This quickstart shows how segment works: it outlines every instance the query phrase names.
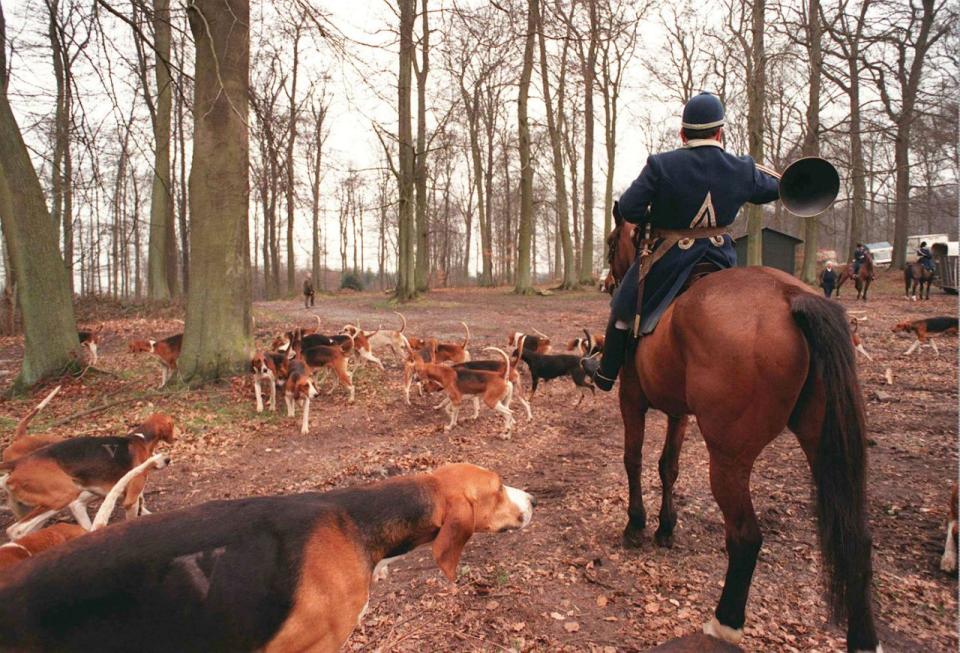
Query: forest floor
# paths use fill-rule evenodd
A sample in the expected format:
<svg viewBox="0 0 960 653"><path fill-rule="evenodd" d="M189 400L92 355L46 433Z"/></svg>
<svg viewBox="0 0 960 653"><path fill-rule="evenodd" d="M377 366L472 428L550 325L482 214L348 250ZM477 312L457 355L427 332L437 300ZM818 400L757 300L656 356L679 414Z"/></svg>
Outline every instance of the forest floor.
<svg viewBox="0 0 960 653"><path fill-rule="evenodd" d="M443 414L432 410L436 397L415 398L412 408L402 402L399 368L385 352L386 374L366 366L356 371L357 402L348 406L342 389L315 402L307 436L283 412L255 414L250 377L190 390L178 388L155 392L160 373L151 359L128 354L126 342L133 337L163 337L182 330L175 308L160 313L103 304L80 307L81 324L106 324L100 366L108 372L70 381L30 430L67 436L122 433L155 409L175 416L184 434L172 447L173 465L153 474L147 486L147 503L153 511L167 511L212 499L329 489L432 468L451 461L469 461L498 471L507 483L526 489L539 499L532 524L524 531L474 537L465 550L456 586L441 576L426 546L391 566L389 578L373 587L370 609L344 649L350 651L637 651L698 629L710 617L720 592L726 564L722 518L708 488L706 448L695 424L689 429L676 488L679 522L672 550L653 546L660 485L657 467L665 426L664 416L653 412L648 422L644 473L651 540L639 549L624 549L620 537L626 518L627 485L622 463L622 425L615 394L598 393L577 406L578 393L567 379L552 382L536 393L531 423L514 403L518 424L511 441L498 438L502 420L489 411L445 434ZM869 503L874 545L875 597L881 639L886 651L957 651L957 579L939 571L951 480L957 477L958 424L957 339L942 339L938 358L928 349L907 359L902 355L911 341L889 327L906 318L957 314L957 298L934 289L931 302L905 302L897 273L887 273L873 286L870 302L856 305L846 287L842 303L869 316L860 331L874 362L860 359L870 436ZM743 649L750 651L844 651L844 630L829 623L823 597L808 467L794 438L787 432L762 453L752 477L753 498L765 538L750 597ZM470 325L475 356L484 344L505 346L508 332L539 328L559 343L605 324L608 296L593 292L557 293L550 296L516 297L503 288L434 290L423 300L403 307L411 333L461 340L461 319ZM314 311L329 331L360 318L365 328L398 323L384 295L362 293L319 296L312 312L295 301L258 302L254 308L260 345L289 324L310 325ZM0 429L8 438L14 424L46 391L38 388L30 397L0 402ZM22 355L22 339L0 338L0 380L12 380ZM57 422L81 410L119 401L124 402L56 427ZM894 385L884 385L886 368L892 369Z"/></svg>

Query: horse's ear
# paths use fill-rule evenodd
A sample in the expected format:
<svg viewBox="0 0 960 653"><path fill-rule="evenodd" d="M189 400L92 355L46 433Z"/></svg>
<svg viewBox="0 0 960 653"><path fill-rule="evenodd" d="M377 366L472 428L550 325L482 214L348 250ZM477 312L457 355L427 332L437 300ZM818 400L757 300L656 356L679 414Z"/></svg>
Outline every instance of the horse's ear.
<svg viewBox="0 0 960 653"><path fill-rule="evenodd" d="M620 212L619 207L619 201L614 201L612 212L615 224L618 228L623 222L623 218Z"/></svg>

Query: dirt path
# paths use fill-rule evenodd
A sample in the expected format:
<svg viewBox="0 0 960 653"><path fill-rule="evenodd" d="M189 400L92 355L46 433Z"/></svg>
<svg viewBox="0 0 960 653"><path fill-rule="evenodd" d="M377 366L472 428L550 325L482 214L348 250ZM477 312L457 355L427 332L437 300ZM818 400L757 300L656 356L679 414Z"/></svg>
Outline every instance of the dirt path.
<svg viewBox="0 0 960 653"><path fill-rule="evenodd" d="M152 402L184 425L186 434L173 450L175 464L152 478L148 486L151 509L168 510L209 499L343 486L457 461L469 461L497 470L508 483L529 489L539 500L532 525L521 533L476 536L466 548L456 587L441 577L426 547L391 566L391 575L373 588L370 610L345 650L420 651L634 651L699 629L716 604L725 571L722 520L707 484L705 448L695 425L685 441L677 490L678 528L672 550L653 546L660 483L656 467L666 422L658 412L648 422L644 476L651 541L636 551L619 544L626 511L626 481L622 466L622 429L615 397L599 392L576 407L579 394L568 381L556 381L537 392L532 423L518 413L518 427L511 441L499 440L500 419L487 411L446 435L433 397L402 404L398 368L386 370L359 369L357 403L349 407L341 390L314 405L310 435L298 435L294 421L281 415L255 415L248 378L196 391L171 391ZM957 469L957 339L943 341L940 357L900 357L910 342L889 332L890 324L913 315L956 314L956 299L940 295L921 305L899 300L893 280L876 285L861 332L875 362L861 361L865 394L886 393L885 401L870 400L870 507L875 549L876 602L885 651L956 651L956 581L938 570L949 484ZM753 496L765 538L750 598L744 648L750 651L844 651L843 630L826 622L807 466L792 436L785 434L764 452L753 475ZM607 296L587 292L520 299L501 290L452 290L431 292L429 299L403 309L411 332L461 340L461 319L470 325L474 354L487 344L505 345L506 333L538 327L559 342L576 336L583 325L597 330L605 321ZM135 334L168 335L179 328L168 319L125 318L108 321L102 365L120 376L95 376L67 386L33 431L93 402L145 392L160 376L148 361L125 354L125 340ZM315 309L330 331L359 318L367 329L398 322L382 295L321 297ZM64 435L118 432L153 408L141 401L56 430ZM311 314L294 301L257 304L257 327L264 337L289 323L310 324ZM24 411L27 401L3 402L0 412L12 420ZM0 340L0 359L17 360L19 342ZM895 386L882 385L887 367L893 370Z"/></svg>

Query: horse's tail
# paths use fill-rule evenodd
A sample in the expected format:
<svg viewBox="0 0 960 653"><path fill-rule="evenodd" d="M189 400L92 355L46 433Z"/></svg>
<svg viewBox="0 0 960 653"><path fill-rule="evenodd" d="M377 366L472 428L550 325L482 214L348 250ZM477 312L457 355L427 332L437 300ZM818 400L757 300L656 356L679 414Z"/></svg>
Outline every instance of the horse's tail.
<svg viewBox="0 0 960 653"><path fill-rule="evenodd" d="M832 612L839 621L847 614L848 600L869 595L871 576L871 539L866 517L866 480L865 418L862 394L856 370L855 355L844 309L837 303L816 295L804 293L793 297L790 302L793 317L808 343L811 357L810 372L822 381L825 404L819 442L813 469L816 486L816 504L819 535ZM856 619L862 615L849 615Z"/></svg>

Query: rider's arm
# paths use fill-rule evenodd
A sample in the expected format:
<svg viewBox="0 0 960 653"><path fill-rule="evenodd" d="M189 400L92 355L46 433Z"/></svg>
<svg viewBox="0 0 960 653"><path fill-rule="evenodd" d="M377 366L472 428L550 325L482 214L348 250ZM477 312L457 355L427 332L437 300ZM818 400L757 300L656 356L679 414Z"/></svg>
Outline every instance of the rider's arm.
<svg viewBox="0 0 960 653"><path fill-rule="evenodd" d="M775 176L755 165L753 182L754 186L753 191L748 201L755 204L761 204L771 202L779 199L779 179Z"/></svg>
<svg viewBox="0 0 960 653"><path fill-rule="evenodd" d="M629 222L637 224L644 220L647 214L647 210L654 197L659 178L658 167L653 157L649 157L640 175L619 198L619 210L622 217Z"/></svg>

